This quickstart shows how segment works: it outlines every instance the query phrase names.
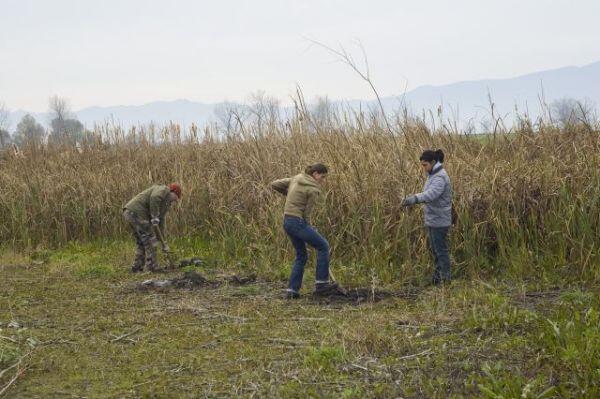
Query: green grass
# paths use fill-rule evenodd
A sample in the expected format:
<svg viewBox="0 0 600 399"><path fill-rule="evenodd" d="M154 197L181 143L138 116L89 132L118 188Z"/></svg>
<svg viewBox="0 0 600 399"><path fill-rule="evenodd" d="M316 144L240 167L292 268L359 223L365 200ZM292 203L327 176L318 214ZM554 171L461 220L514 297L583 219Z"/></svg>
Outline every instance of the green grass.
<svg viewBox="0 0 600 399"><path fill-rule="evenodd" d="M356 305L316 302L308 295L292 303L279 298L284 284L274 273L260 273L258 282L242 286L224 284L214 289L142 291L135 284L148 278L165 278L181 272L164 275L130 274L128 268L133 250L131 243L96 242L88 244L73 244L56 251L36 250L27 256L4 251L0 256L0 337L0 369L5 369L23 357L20 378L7 390L8 397L293 397L358 398L381 397L594 398L600 396L600 307L596 288L576 285L539 289L537 281L456 280L447 288L422 287L415 296L395 297L371 304ZM223 272L255 273L256 269L221 259L202 242L176 243L183 256L201 255L210 259L207 267L196 268L213 279ZM372 279L352 279L352 269L338 277L348 284L361 284ZM0 389L18 372L14 368L0 377ZM304 293L310 292L313 270L306 275ZM398 291L406 288L391 285L377 288Z"/></svg>

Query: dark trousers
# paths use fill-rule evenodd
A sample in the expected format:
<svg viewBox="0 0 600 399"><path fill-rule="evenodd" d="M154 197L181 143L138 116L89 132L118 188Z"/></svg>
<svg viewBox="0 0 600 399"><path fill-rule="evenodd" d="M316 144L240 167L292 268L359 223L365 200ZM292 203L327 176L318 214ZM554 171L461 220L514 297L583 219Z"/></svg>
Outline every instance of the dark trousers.
<svg viewBox="0 0 600 399"><path fill-rule="evenodd" d="M435 262L435 267L433 279L433 284L438 284L442 282L449 282L451 279L451 265L448 241L448 235L449 227L427 227L427 229L431 251Z"/></svg>
<svg viewBox="0 0 600 399"><path fill-rule="evenodd" d="M308 258L306 247L306 243L315 248L317 252L316 273L316 283L327 283L329 280L329 245L326 239L321 235L302 218L286 215L284 218L284 229L292 243L296 252L296 257L292 269L289 285L289 289L298 292L301 288L305 266Z"/></svg>

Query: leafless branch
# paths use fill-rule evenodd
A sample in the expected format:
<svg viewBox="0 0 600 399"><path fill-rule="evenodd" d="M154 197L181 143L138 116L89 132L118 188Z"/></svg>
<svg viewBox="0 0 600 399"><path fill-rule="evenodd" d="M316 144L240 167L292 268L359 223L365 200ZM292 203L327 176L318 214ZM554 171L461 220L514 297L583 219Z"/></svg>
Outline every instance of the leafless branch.
<svg viewBox="0 0 600 399"><path fill-rule="evenodd" d="M365 49L359 41L356 42L362 53L365 65L365 71L361 70L351 55L341 44L338 49L337 49L313 39L307 38L309 42L328 51L330 53L336 56L338 60L346 64L363 80L368 84L375 96L388 132L394 137L394 133L389 123L379 94L372 81L370 74L368 61Z"/></svg>

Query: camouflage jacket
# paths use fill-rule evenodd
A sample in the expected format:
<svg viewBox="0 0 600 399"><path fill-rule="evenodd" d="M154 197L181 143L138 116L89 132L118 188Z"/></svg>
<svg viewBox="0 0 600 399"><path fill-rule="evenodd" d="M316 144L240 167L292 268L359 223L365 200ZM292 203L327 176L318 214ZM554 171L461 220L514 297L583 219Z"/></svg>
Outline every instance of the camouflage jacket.
<svg viewBox="0 0 600 399"><path fill-rule="evenodd" d="M160 218L160 228L164 231L165 218L166 214L170 207L170 203L168 197L170 191L168 187L164 185L153 185L153 186L143 191L137 195L126 204L124 208L134 213L140 221L148 222L155 218Z"/></svg>

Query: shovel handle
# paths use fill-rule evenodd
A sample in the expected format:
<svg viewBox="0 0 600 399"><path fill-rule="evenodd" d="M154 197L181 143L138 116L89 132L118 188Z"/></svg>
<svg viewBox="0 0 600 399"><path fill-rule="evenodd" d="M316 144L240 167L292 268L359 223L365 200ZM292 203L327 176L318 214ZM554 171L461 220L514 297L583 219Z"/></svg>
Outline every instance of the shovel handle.
<svg viewBox="0 0 600 399"><path fill-rule="evenodd" d="M334 276L331 270L331 267L329 270L329 276L332 282L336 283L337 281Z"/></svg>
<svg viewBox="0 0 600 399"><path fill-rule="evenodd" d="M166 246L166 242L163 235L161 230L159 226L155 226L155 231L163 247L163 252L165 253L169 262L170 267L173 268L175 267L175 264L172 258L172 254L170 251L166 251L164 248Z"/></svg>
<svg viewBox="0 0 600 399"><path fill-rule="evenodd" d="M164 247L166 244L163 236L162 231L161 231L159 226L154 226L154 229L156 234L159 239L159 240Z"/></svg>
<svg viewBox="0 0 600 399"><path fill-rule="evenodd" d="M347 292L345 288L344 288L340 285L339 284L335 278L331 270L331 266L329 269L329 277L333 283L337 283L338 284L338 288L342 293L343 295L347 295Z"/></svg>

